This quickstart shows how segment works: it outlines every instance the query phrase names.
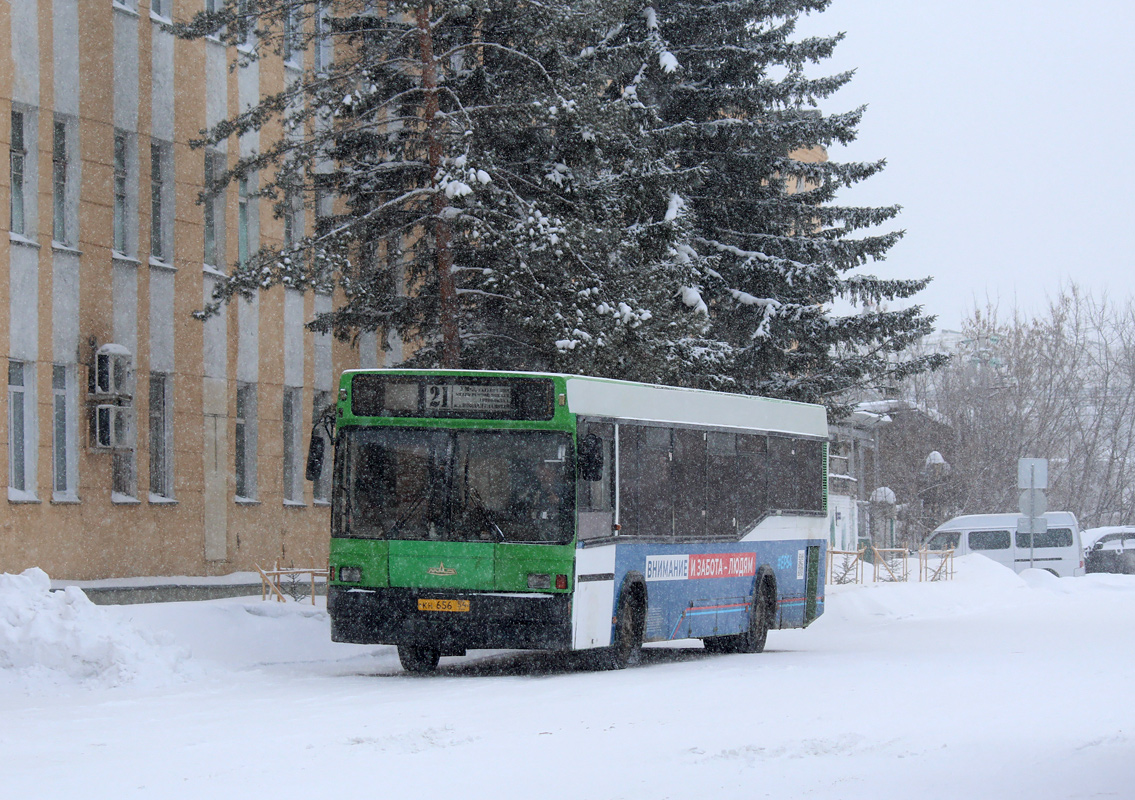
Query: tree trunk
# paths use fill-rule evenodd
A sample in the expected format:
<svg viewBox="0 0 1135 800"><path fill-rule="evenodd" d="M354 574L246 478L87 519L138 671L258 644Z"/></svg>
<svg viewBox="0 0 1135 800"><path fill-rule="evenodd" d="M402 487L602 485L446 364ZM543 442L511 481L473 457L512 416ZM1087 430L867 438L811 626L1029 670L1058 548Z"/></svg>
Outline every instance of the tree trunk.
<svg viewBox="0 0 1135 800"><path fill-rule="evenodd" d="M443 214L447 206L445 194L439 188L442 154L442 144L439 134L439 107L437 70L432 46L431 15L432 7L430 3L422 3L417 10L417 24L419 33L422 68L422 85L424 93L424 118L427 129L427 155L434 192L433 206L434 220L435 260L438 278L440 328L442 337L441 367L455 369L460 367L460 350L456 295L452 269L453 263L450 227Z"/></svg>

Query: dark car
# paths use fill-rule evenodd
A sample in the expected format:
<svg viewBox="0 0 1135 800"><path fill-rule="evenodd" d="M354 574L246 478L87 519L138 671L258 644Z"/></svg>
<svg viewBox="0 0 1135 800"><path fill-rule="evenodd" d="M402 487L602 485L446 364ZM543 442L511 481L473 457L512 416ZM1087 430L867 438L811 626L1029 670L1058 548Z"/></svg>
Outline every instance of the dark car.
<svg viewBox="0 0 1135 800"><path fill-rule="evenodd" d="M1085 530L1082 535L1085 554L1086 573L1104 573L1135 574L1135 526L1111 526Z"/></svg>

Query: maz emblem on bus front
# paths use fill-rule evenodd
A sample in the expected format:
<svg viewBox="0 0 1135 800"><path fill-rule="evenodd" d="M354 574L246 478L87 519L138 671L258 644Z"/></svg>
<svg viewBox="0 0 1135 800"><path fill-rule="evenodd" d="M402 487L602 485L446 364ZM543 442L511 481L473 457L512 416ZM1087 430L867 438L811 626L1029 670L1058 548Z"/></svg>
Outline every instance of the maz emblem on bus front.
<svg viewBox="0 0 1135 800"><path fill-rule="evenodd" d="M427 574L441 576L451 576L456 574L456 569L446 567L443 562L440 562L438 566L429 568L426 570Z"/></svg>

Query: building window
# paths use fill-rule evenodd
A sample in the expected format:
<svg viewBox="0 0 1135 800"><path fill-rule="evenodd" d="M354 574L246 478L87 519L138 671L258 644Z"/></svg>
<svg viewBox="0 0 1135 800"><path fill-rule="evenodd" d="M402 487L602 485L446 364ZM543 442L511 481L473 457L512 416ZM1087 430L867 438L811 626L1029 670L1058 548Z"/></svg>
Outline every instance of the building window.
<svg viewBox="0 0 1135 800"><path fill-rule="evenodd" d="M329 9L326 0L322 0L318 3L314 14L313 24L314 28L313 43L313 60L312 67L315 73L322 73L329 67L332 55L332 49L330 37L330 26L328 17Z"/></svg>
<svg viewBox="0 0 1135 800"><path fill-rule="evenodd" d="M171 0L151 0L150 5L151 14L167 19L170 19L170 10Z"/></svg>
<svg viewBox="0 0 1135 800"><path fill-rule="evenodd" d="M247 178L240 178L238 184L238 263L242 266L246 264L249 256L249 212L248 183Z"/></svg>
<svg viewBox="0 0 1135 800"><path fill-rule="evenodd" d="M203 207L204 215L204 263L214 268L219 267L223 262L223 235L224 191L215 184L224 170L224 155L216 151L204 151L204 170L205 194Z"/></svg>
<svg viewBox="0 0 1135 800"><path fill-rule="evenodd" d="M237 42L237 46L244 49L252 49L255 43L255 33L257 22L257 16L252 7L253 3L249 0L237 0L236 14L243 27L243 37Z"/></svg>
<svg viewBox="0 0 1135 800"><path fill-rule="evenodd" d="M25 162L26 156L24 122L23 112L12 110L11 116L10 171L10 231L21 235L26 233L25 208Z"/></svg>
<svg viewBox="0 0 1135 800"><path fill-rule="evenodd" d="M52 456L53 492L55 497L72 498L76 493L76 482L75 478L77 457L73 410L75 402L72 373L66 365L53 365L52 380Z"/></svg>
<svg viewBox="0 0 1135 800"><path fill-rule="evenodd" d="M116 132L114 136L113 214L113 249L122 254L128 254L129 250L127 242L128 238L127 228L128 210L127 138L125 133Z"/></svg>
<svg viewBox="0 0 1135 800"><path fill-rule="evenodd" d="M318 436L324 439L325 453L331 453L331 443L327 436L325 427L317 422L323 413L332 404L332 392L316 389L314 393L313 402L313 436ZM324 467L319 477L313 482L313 501L325 503L330 501L330 483L332 471L329 459L325 458Z"/></svg>
<svg viewBox="0 0 1135 800"><path fill-rule="evenodd" d="M282 417L283 423L283 493L285 502L302 502L303 498L302 486L300 480L299 456L301 451L300 433L302 425L302 406L301 401L302 389L293 387L284 387Z"/></svg>
<svg viewBox="0 0 1135 800"><path fill-rule="evenodd" d="M68 182L67 133L66 122L55 120L53 128L53 238L56 242L69 246L71 241L68 228L67 209Z"/></svg>
<svg viewBox="0 0 1135 800"><path fill-rule="evenodd" d="M283 59L286 65L298 68L302 66L302 19L300 15L300 6L296 4L290 4L284 13L283 28Z"/></svg>
<svg viewBox="0 0 1135 800"><path fill-rule="evenodd" d="M169 179L172 178L171 159L172 149L167 143L153 141L150 148L151 162L151 227L150 236L152 257L162 261L171 261L172 222L170 218L173 212L171 193L172 185Z"/></svg>
<svg viewBox="0 0 1135 800"><path fill-rule="evenodd" d="M256 499L256 466L257 462L256 443L257 438L256 383L237 383L235 437L235 464L236 496L241 499Z"/></svg>
<svg viewBox="0 0 1135 800"><path fill-rule="evenodd" d="M149 384L149 468L150 472L149 489L150 495L162 498L173 498L172 427L172 415L171 376L163 373L151 373Z"/></svg>
<svg viewBox="0 0 1135 800"><path fill-rule="evenodd" d="M25 362L9 360L8 369L8 392L9 488L21 492L29 492L28 481L32 471L28 462L33 448L29 428L33 418L30 408L28 393L33 377L31 365Z"/></svg>
<svg viewBox="0 0 1135 800"><path fill-rule="evenodd" d="M113 501L134 500L136 492L135 461L135 455L133 450L115 450L112 455L112 491L114 492Z"/></svg>

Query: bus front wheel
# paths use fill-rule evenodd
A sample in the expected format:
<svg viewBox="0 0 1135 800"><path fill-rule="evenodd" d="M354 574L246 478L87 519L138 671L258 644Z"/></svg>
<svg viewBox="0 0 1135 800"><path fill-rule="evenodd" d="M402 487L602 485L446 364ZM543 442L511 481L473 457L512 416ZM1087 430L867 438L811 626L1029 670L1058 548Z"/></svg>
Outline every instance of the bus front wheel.
<svg viewBox="0 0 1135 800"><path fill-rule="evenodd" d="M433 672L439 664L440 653L438 649L429 647L405 645L399 645L397 649L400 662L404 670L411 673L422 674Z"/></svg>

